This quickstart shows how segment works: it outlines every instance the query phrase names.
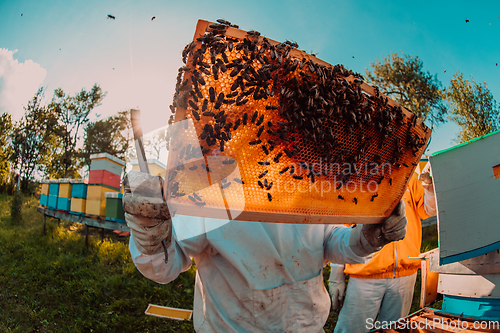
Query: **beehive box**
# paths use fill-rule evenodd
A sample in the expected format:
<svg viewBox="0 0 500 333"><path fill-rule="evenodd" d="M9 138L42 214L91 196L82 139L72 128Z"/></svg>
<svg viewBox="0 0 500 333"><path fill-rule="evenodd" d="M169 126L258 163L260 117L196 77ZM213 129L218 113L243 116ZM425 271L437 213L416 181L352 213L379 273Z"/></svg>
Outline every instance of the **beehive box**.
<svg viewBox="0 0 500 333"><path fill-rule="evenodd" d="M166 171L166 165L165 165L156 159L147 159L147 161L149 172L152 175L158 176L165 177ZM136 171L140 171L140 169L139 164L137 160L132 160L131 162L132 166L132 170Z"/></svg>
<svg viewBox="0 0 500 333"><path fill-rule="evenodd" d="M58 180L59 184L59 191L58 196L62 198L71 198L72 187L71 180L72 179L66 178L62 179L60 179Z"/></svg>
<svg viewBox="0 0 500 333"><path fill-rule="evenodd" d="M40 200L39 202L41 206L45 207L48 205L48 201L49 189L50 185L49 180L41 180L40 183L41 183Z"/></svg>
<svg viewBox="0 0 500 333"><path fill-rule="evenodd" d="M88 186L85 180L81 179L74 179L76 180L72 180L72 188L71 197L74 198L86 199L87 195L87 186Z"/></svg>
<svg viewBox="0 0 500 333"><path fill-rule="evenodd" d="M70 213L76 215L85 215L86 207L86 199L81 198L77 198L73 197L71 200Z"/></svg>
<svg viewBox="0 0 500 333"><path fill-rule="evenodd" d="M277 43L252 31L246 32L231 26L199 20L193 42L187 45L183 52L184 67L180 68L171 111L175 113L175 122L172 126L167 179L168 201L179 214L219 217L255 221L310 223L377 223L389 215L402 196L409 180L424 150L431 131L413 114L362 81L362 77L338 65L334 66L295 48L293 42Z"/></svg>
<svg viewBox="0 0 500 333"><path fill-rule="evenodd" d="M500 227L498 220L500 213L500 130L443 151L437 152L430 157L432 168L434 186L436 193L437 213L439 233L440 263L445 264L456 262L476 257L500 248Z"/></svg>
<svg viewBox="0 0 500 333"><path fill-rule="evenodd" d="M89 184L87 188L87 194L85 212L87 215L96 217L105 218L106 212L106 198L105 196L106 192L119 192L120 190L116 188L104 185L93 185Z"/></svg>
<svg viewBox="0 0 500 333"><path fill-rule="evenodd" d="M106 204L105 219L111 221L125 223L124 211L123 208L122 199L123 195L121 193L111 192L106 192L105 195L106 200Z"/></svg>

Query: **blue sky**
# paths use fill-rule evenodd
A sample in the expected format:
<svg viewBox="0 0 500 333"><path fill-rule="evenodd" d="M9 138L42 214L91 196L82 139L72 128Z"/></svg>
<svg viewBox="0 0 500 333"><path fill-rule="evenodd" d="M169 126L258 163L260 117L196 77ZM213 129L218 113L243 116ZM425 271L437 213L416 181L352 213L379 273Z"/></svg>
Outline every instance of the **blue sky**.
<svg viewBox="0 0 500 333"><path fill-rule="evenodd" d="M467 79L472 75L476 82L486 82L494 97L499 98L500 48L500 1L494 1L338 1L147 1L0 1L0 112L10 112L17 118L24 112L22 108L41 85L46 88L46 97L49 101L55 88L61 87L64 91L72 94L83 88L90 89L96 82L108 93L102 104L94 111L104 117L135 106L142 110L144 131L149 132L167 124L177 71L181 64L181 52L184 46L192 40L197 19L213 20L223 18L237 24L244 30L258 30L265 36L278 41L293 40L303 49L332 64L340 63L352 70L363 74L373 61L394 52L418 57L423 61L424 70L436 75L444 86L448 86L452 75L460 70ZM450 122L435 129L427 154L453 146L459 128ZM107 19L108 14L115 15L115 20Z"/></svg>

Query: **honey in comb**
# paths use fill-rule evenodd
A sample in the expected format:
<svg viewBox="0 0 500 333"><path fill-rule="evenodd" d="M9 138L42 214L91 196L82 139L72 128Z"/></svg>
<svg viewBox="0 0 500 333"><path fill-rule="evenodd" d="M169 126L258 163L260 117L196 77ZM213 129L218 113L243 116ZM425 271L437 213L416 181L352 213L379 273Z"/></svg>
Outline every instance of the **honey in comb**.
<svg viewBox="0 0 500 333"><path fill-rule="evenodd" d="M247 212L279 214L286 216L318 216L327 217L350 216L387 216L399 200L427 142L431 131L412 114L381 94L376 87L368 86L360 75L346 69L341 65L333 66L294 48L292 42L277 43L255 33L248 33L226 25L200 21L201 32L183 51L185 66L179 69L173 103L170 109L175 113L175 122L189 122L193 125L186 127L175 136L176 144L172 145L169 159L179 166L188 163L191 167L172 171L167 183L170 199L178 203L191 204L192 200L186 195L196 190L204 195L203 208L225 209L229 206L236 206ZM215 194L210 178L219 183L223 196ZM221 163L229 158L237 162L230 165ZM236 165L239 174L231 180ZM330 219L316 219L322 223L330 223ZM199 150L194 154L195 143L199 143ZM192 175L196 163L197 176Z"/></svg>

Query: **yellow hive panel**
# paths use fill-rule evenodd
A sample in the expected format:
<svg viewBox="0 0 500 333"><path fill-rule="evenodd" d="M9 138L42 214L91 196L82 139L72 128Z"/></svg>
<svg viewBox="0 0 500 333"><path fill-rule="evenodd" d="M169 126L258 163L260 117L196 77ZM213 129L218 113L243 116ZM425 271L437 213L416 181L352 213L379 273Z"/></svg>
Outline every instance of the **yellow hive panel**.
<svg viewBox="0 0 500 333"><path fill-rule="evenodd" d="M71 198L71 195L72 185L68 183L61 183L59 187L59 197L67 198Z"/></svg>
<svg viewBox="0 0 500 333"><path fill-rule="evenodd" d="M90 200L102 200L106 197L104 197L105 192L119 192L118 190L112 189L112 188L100 185L88 185L87 190L87 199Z"/></svg>
<svg viewBox="0 0 500 333"><path fill-rule="evenodd" d="M89 215L91 215L105 217L105 211L106 203L105 199L101 200L87 200L86 203L85 213Z"/></svg>
<svg viewBox="0 0 500 333"><path fill-rule="evenodd" d="M293 47L292 43L278 43L254 33L199 20L193 42L182 52L186 65L180 68L171 111L175 113L169 152L167 185L170 204L176 206L177 212L191 215L224 216L242 220L281 222L329 223L376 223L388 216L402 196L432 132L413 114L365 83L360 75L347 70L341 65L333 66Z"/></svg>
<svg viewBox="0 0 500 333"><path fill-rule="evenodd" d="M44 195L48 195L49 193L49 188L50 184L46 183L42 183L44 184L41 184L41 194Z"/></svg>
<svg viewBox="0 0 500 333"><path fill-rule="evenodd" d="M78 198L71 198L71 202L70 211L75 212L81 213L85 213L86 209L86 199Z"/></svg>

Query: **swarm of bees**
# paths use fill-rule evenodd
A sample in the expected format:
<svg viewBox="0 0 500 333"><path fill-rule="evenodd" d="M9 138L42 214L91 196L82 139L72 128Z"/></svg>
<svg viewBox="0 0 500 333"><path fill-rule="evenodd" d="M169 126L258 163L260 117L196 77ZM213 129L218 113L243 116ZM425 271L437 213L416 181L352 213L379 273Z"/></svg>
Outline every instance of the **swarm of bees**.
<svg viewBox="0 0 500 333"><path fill-rule="evenodd" d="M182 53L183 67L179 68L169 123L192 120L201 149L197 154L193 147L170 146L180 162L196 156L229 156L240 164L241 179L233 184L245 184L245 197L250 192L262 193L256 200L261 207L277 203L302 214L345 214L351 208L339 209L339 204L343 207L372 204L396 187L391 200L400 196L423 151L430 134L427 127L412 114L384 96L376 88L365 84L361 75L348 70L342 65L332 66L298 49L298 44L287 40L283 43L272 42L257 31L242 31L228 21L220 19L215 23L207 23L206 30L185 47ZM327 196L308 193L304 205L297 209L297 201L289 198L295 194L277 192L275 184L281 181L314 184L326 179L335 185L336 194L333 190ZM376 193L338 192L347 188L349 181L356 183L364 180L374 182L384 188ZM370 163L390 165L391 170L382 174L353 172L357 165ZM177 197L188 195L179 184L178 169L173 176L169 176L170 195ZM188 199L198 205L206 205L204 201L192 195ZM358 210L358 214L374 214L372 210ZM232 188L225 179L224 188ZM332 208L331 201L340 202ZM343 166L333 170L332 165Z"/></svg>

